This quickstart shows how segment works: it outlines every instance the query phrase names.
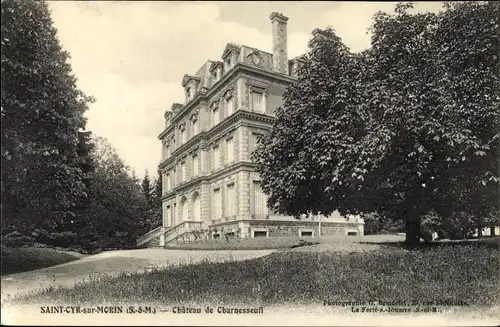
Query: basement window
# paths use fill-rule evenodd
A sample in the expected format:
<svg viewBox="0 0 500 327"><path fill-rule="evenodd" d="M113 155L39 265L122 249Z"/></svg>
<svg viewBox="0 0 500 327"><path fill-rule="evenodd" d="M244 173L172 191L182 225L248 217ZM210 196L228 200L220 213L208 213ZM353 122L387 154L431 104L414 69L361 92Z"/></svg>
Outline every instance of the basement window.
<svg viewBox="0 0 500 327"><path fill-rule="evenodd" d="M299 232L299 236L302 237L312 237L313 235L313 231L311 230L302 230Z"/></svg>
<svg viewBox="0 0 500 327"><path fill-rule="evenodd" d="M213 239L220 239L220 234L218 233L214 234L213 235Z"/></svg>
<svg viewBox="0 0 500 327"><path fill-rule="evenodd" d="M356 231L348 231L347 234L347 236L357 236L358 234L358 232Z"/></svg>
<svg viewBox="0 0 500 327"><path fill-rule="evenodd" d="M252 236L253 238L264 237L268 238L268 230L266 229L255 229L257 230L252 230Z"/></svg>

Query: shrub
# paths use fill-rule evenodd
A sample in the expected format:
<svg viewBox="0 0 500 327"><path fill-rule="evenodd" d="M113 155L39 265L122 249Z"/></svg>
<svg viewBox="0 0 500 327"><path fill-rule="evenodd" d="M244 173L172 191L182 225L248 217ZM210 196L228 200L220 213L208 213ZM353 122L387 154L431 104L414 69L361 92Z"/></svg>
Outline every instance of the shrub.
<svg viewBox="0 0 500 327"><path fill-rule="evenodd" d="M43 248L11 248L2 245L1 250L2 259L1 262L1 275L7 274L21 272L48 267L68 262L78 258L70 254L57 251L53 249Z"/></svg>
<svg viewBox="0 0 500 327"><path fill-rule="evenodd" d="M24 235L22 234L18 231L14 231L9 233L2 238L2 245L4 245L10 247L14 247L32 246L35 240L33 237Z"/></svg>

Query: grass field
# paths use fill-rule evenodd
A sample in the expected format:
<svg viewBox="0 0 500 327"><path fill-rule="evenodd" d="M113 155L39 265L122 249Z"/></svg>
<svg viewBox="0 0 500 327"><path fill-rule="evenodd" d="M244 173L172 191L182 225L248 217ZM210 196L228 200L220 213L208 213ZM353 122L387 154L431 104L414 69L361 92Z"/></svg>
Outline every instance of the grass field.
<svg viewBox="0 0 500 327"><path fill-rule="evenodd" d="M284 249L319 243L319 241L313 238L284 237L273 237L271 238L260 238L238 239L230 239L227 241L224 239L203 241L188 243L181 243L168 245L166 249L201 250L254 250L277 249Z"/></svg>
<svg viewBox="0 0 500 327"><path fill-rule="evenodd" d="M288 236L280 237L260 238L238 239L231 239L227 240L223 239L199 241L200 242L171 244L167 245L166 249L199 250L253 250L276 249L285 249L296 248L309 245L318 244L325 244L334 246L342 249L351 248L356 244L366 243L367 244L390 244L404 241L404 236L392 235L370 235L368 236L341 236L309 237ZM363 247L366 248L375 248L373 247Z"/></svg>
<svg viewBox="0 0 500 327"><path fill-rule="evenodd" d="M12 248L1 246L1 273L2 275L39 269L64 263L78 259L78 256L48 248Z"/></svg>
<svg viewBox="0 0 500 327"><path fill-rule="evenodd" d="M207 262L158 270L147 273L98 278L93 281L79 284L72 288L48 289L39 293L17 298L14 303L22 304L37 303L85 304L120 303L132 300L138 303L189 305L205 303L232 304L241 303L246 305L255 304L320 304L327 298L333 301L381 300L386 301L463 301L472 306L492 305L498 303L499 268L498 249L493 247L458 246L442 246L412 251L400 250L343 253L333 252L298 252L292 251L278 252L266 257L240 262L212 263Z"/></svg>

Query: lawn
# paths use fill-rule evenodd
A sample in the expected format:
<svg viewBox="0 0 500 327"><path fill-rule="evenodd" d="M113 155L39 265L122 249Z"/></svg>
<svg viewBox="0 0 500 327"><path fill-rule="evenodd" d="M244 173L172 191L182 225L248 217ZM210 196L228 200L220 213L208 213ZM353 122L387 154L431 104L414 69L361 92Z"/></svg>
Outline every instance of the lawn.
<svg viewBox="0 0 500 327"><path fill-rule="evenodd" d="M230 239L228 240L222 239L203 241L188 243L169 244L166 248L168 249L197 250L254 250L277 249L285 249L319 243L317 239L311 238L287 237L273 237L271 238L260 238L238 239Z"/></svg>
<svg viewBox="0 0 500 327"><path fill-rule="evenodd" d="M335 252L297 252L293 251L277 252L265 257L239 262L213 263L205 262L177 267L171 267L142 274L123 275L118 277L102 277L91 282L82 283L70 288L48 289L42 292L15 299L13 304L48 303L61 304L65 303L78 304L126 303L132 300L138 303L188 305L202 303L260 305L322 304L325 299L332 301L455 301L460 300L472 307L498 304L499 266L497 248L463 245L435 247L412 251L400 250L341 253Z"/></svg>
<svg viewBox="0 0 500 327"><path fill-rule="evenodd" d="M166 248L169 249L195 250L254 250L277 249L286 249L295 248L315 244L325 244L334 246L342 250L349 250L352 248L369 248L374 249L379 247L360 246L359 243L374 244L389 244L397 242L402 242L405 236L391 235L371 235L369 236L335 236L311 237L285 236L281 237L238 239L227 239L205 240L196 242L188 243L168 244Z"/></svg>
<svg viewBox="0 0 500 327"><path fill-rule="evenodd" d="M34 270L57 265L78 259L80 256L48 248L13 248L2 246L1 249L1 273L2 275Z"/></svg>

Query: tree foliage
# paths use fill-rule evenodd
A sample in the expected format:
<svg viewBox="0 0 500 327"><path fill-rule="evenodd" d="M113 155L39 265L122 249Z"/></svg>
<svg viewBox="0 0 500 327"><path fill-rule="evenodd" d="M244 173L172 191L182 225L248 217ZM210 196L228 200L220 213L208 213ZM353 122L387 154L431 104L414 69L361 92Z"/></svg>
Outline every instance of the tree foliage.
<svg viewBox="0 0 500 327"><path fill-rule="evenodd" d="M500 6L494 2L480 3L448 3L440 13L412 13L412 3L397 4L394 14L379 13L374 16L371 48L359 54L351 54L331 28L322 31L316 30L310 42L307 62L301 70L298 82L287 90L283 107L278 109L272 132L262 140L254 156L263 181L263 189L269 195L268 205L278 212L298 216L310 212L320 212L328 215L337 209L344 214L377 212L386 217L405 220L407 225L407 242L418 243L421 217L434 209L443 219L463 211L473 213L479 222L498 211L499 153L499 62Z"/></svg>
<svg viewBox="0 0 500 327"><path fill-rule="evenodd" d="M90 177L91 186L89 191L90 205L80 213L86 220L86 226L81 231L82 243L92 248L118 248L135 246L135 242L137 235L137 223L146 215L147 205L145 198L133 177L129 167L125 165L118 155L116 151L107 140L101 137L94 137L92 141L92 148L90 155L95 165Z"/></svg>
<svg viewBox="0 0 500 327"><path fill-rule="evenodd" d="M138 234L140 235L145 233L160 226L162 222L161 201L161 179L162 178L158 177L151 182L150 180L148 171L147 170L143 179L142 178L141 186L142 194L146 200L147 206L147 212L141 219L138 223ZM160 171L158 176L161 176Z"/></svg>
<svg viewBox="0 0 500 327"><path fill-rule="evenodd" d="M81 160L77 152L78 130L85 127L84 113L91 99L78 89L68 60L69 56L61 47L58 41L46 3L41 1L4 0L1 4L2 25L1 30L1 69L2 73L1 108L2 212L2 227L15 225L19 229L29 230L34 225L52 230L74 218L76 204L87 195L82 173Z"/></svg>
<svg viewBox="0 0 500 327"><path fill-rule="evenodd" d="M152 191L151 182L149 177L149 173L146 169L144 177L141 183L142 193L146 199L148 206L151 206L152 195Z"/></svg>

